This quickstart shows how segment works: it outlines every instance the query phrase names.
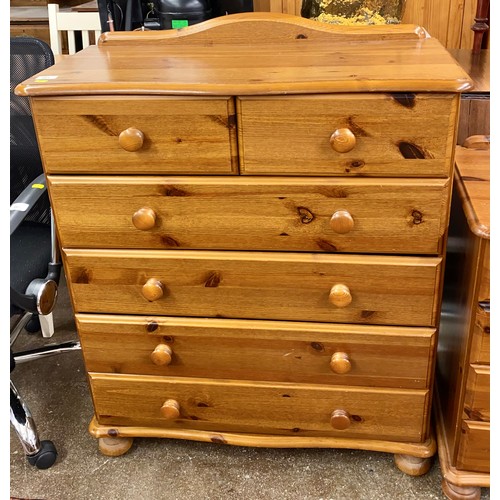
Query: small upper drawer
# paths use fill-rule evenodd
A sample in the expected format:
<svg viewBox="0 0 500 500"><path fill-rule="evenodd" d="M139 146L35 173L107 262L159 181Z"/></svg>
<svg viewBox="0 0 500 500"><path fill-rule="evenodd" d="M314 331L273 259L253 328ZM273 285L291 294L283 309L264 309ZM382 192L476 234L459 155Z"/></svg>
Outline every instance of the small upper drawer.
<svg viewBox="0 0 500 500"><path fill-rule="evenodd" d="M139 96L135 97L95 96L91 98L81 97L36 98L32 102L39 144L46 173L153 173L226 174L237 173L236 135L233 98L149 97Z"/></svg>
<svg viewBox="0 0 500 500"><path fill-rule="evenodd" d="M429 388L435 333L434 329L312 323L150 316L133 316L77 314L76 319L87 370L91 372L249 380L399 388L420 389Z"/></svg>
<svg viewBox="0 0 500 500"><path fill-rule="evenodd" d="M74 307L77 312L87 312L284 320L419 326L435 326L438 305L436 292L439 287L441 258L429 257L312 254L302 253L169 250L118 250L72 249L64 248L63 255Z"/></svg>
<svg viewBox="0 0 500 500"><path fill-rule="evenodd" d="M240 167L244 174L337 175L389 176L412 177L447 176L451 173L455 123L458 101L456 96L448 94L338 94L332 95L267 97L242 97L237 99Z"/></svg>
<svg viewBox="0 0 500 500"><path fill-rule="evenodd" d="M434 254L439 251L446 228L446 216L449 193L449 182L444 179L384 179L384 183L373 179L347 179L251 177L234 176L223 179L219 177L93 176L72 176L50 175L49 186L62 246L67 247L120 248L171 248L237 250L263 250L376 253Z"/></svg>

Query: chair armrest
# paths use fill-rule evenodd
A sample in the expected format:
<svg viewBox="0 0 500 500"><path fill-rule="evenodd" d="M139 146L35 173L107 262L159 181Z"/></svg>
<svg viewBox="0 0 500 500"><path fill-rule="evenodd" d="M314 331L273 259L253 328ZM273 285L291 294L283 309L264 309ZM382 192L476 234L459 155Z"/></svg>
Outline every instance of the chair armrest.
<svg viewBox="0 0 500 500"><path fill-rule="evenodd" d="M34 205L46 190L45 175L41 174L30 183L21 193L12 204L10 207L10 235L12 235L19 226Z"/></svg>

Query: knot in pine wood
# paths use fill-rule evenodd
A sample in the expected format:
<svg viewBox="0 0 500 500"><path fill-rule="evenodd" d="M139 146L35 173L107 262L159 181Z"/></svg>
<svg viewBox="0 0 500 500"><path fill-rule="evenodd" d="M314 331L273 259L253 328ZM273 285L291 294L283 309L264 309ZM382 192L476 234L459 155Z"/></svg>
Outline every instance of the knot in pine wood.
<svg viewBox="0 0 500 500"><path fill-rule="evenodd" d="M301 223L306 224L308 224L312 222L315 218L314 214L308 209L305 207L297 207L297 210L300 217Z"/></svg>

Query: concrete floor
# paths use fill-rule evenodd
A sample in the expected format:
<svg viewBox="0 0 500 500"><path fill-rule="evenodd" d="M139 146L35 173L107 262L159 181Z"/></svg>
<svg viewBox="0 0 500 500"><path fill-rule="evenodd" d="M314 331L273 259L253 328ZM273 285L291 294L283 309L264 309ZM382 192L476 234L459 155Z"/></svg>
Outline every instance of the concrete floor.
<svg viewBox="0 0 500 500"><path fill-rule="evenodd" d="M49 470L38 470L28 464L14 432L10 431L10 495L21 499L54 500L227 500L306 500L445 499L441 489L441 474L437 459L426 475L414 478L404 474L395 467L392 454L345 450L315 449L272 449L237 447L177 440L135 439L132 449L125 455L115 458L103 456L98 450L97 441L86 431L93 413L81 352L74 352L18 366L12 375L12 380L28 404L36 420L41 439L51 439L60 453L56 462ZM63 285L55 313L56 334L50 342L60 342L77 338L66 288ZM15 345L15 351L48 342L26 334L19 338ZM482 489L482 500L490 499L489 489Z"/></svg>

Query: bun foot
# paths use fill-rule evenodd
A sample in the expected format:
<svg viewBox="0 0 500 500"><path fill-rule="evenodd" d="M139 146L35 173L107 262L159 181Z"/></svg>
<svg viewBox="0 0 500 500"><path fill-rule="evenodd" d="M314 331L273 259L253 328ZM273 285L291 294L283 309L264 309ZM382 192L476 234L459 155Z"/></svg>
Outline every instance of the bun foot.
<svg viewBox="0 0 500 500"><path fill-rule="evenodd" d="M395 454L394 457L396 466L403 472L408 475L413 476L419 476L424 474L428 472L431 466L431 458L423 458L400 454Z"/></svg>
<svg viewBox="0 0 500 500"><path fill-rule="evenodd" d="M444 479L442 481L442 490L444 494L448 499L453 500L479 500L481 495L481 487L467 486L463 487L452 484Z"/></svg>
<svg viewBox="0 0 500 500"><path fill-rule="evenodd" d="M131 447L133 443L133 438L107 438L99 438L99 449L102 454L106 456L116 457L125 454Z"/></svg>

